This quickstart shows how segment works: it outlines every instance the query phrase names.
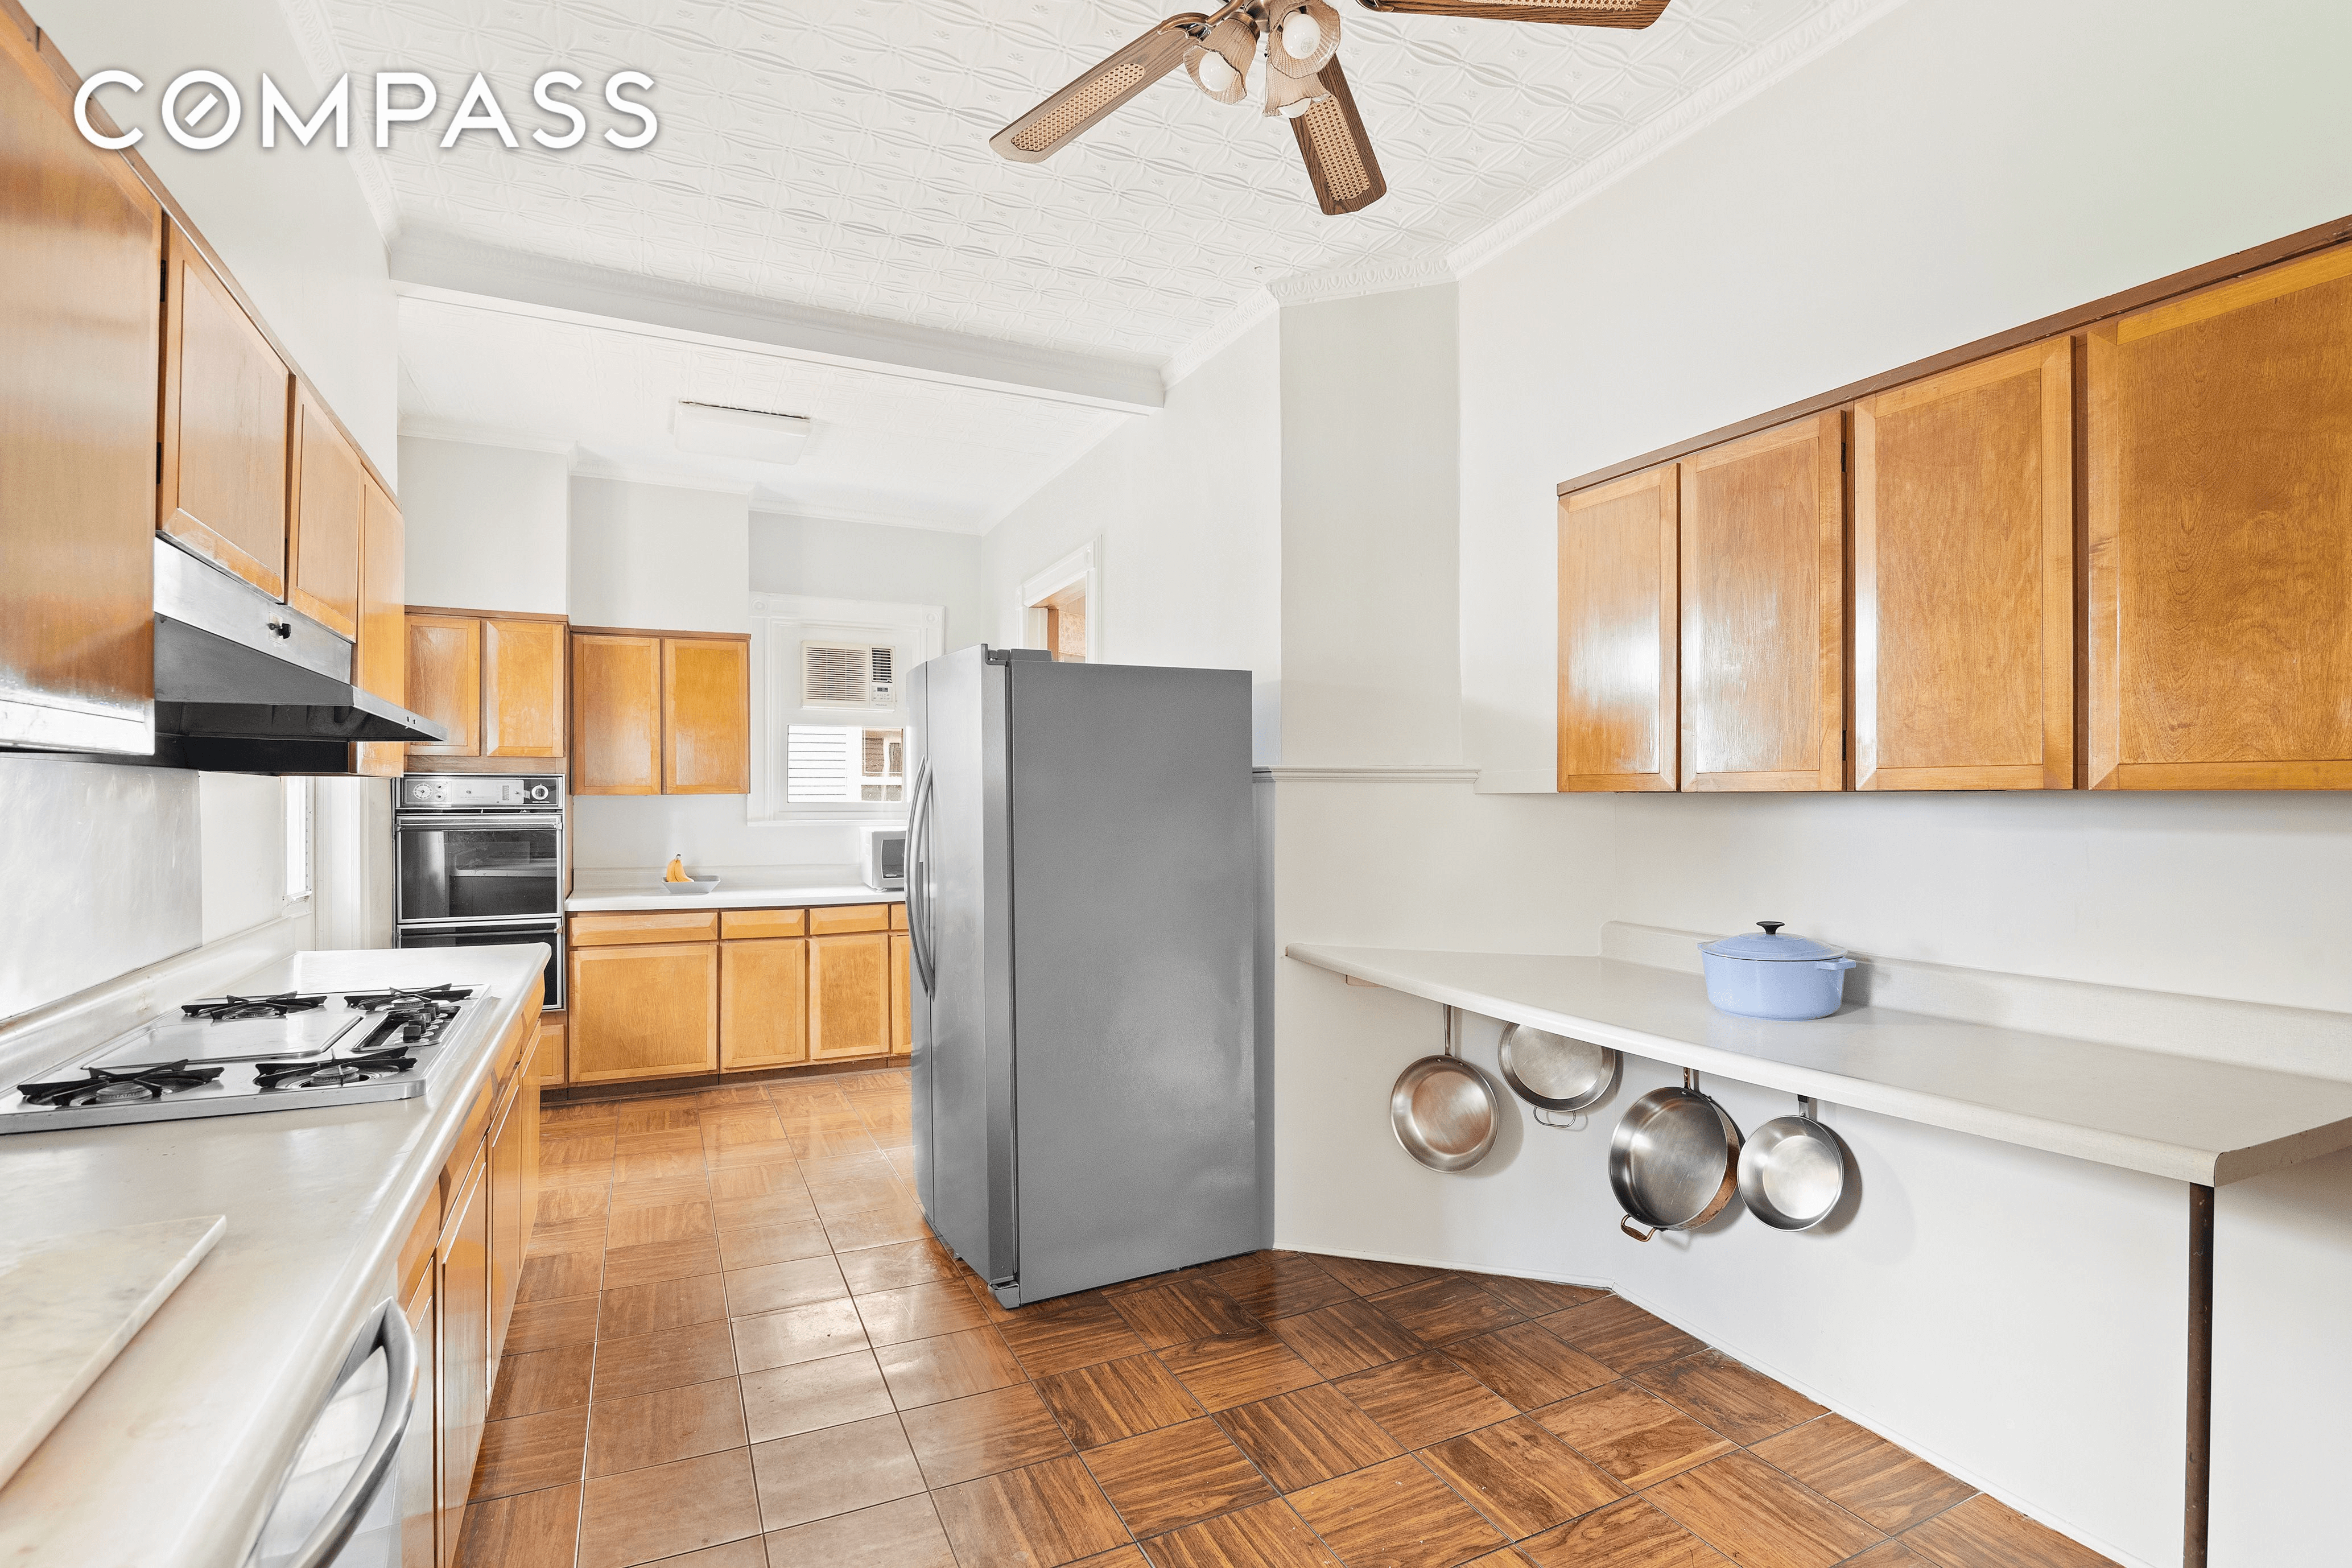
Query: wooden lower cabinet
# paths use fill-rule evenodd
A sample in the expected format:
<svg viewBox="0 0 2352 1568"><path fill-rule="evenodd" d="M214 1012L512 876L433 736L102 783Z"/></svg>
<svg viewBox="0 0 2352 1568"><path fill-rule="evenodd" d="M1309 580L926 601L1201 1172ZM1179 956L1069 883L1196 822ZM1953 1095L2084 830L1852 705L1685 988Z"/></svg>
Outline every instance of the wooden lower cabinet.
<svg viewBox="0 0 2352 1568"><path fill-rule="evenodd" d="M890 938L891 1049L898 1054L909 1054L911 1050L911 939L904 932L894 932Z"/></svg>
<svg viewBox="0 0 2352 1568"><path fill-rule="evenodd" d="M571 1083L579 1084L709 1073L719 1069L719 943L703 942L572 948L568 1023Z"/></svg>
<svg viewBox="0 0 2352 1568"><path fill-rule="evenodd" d="M809 1054L813 1060L885 1055L890 1047L889 979L892 942L887 931L809 938Z"/></svg>
<svg viewBox="0 0 2352 1568"><path fill-rule="evenodd" d="M398 1468L401 1568L437 1568L437 1439L436 1307L438 1268L430 1265L422 1270L403 1308L418 1350L418 1363L411 1417L404 1436Z"/></svg>
<svg viewBox="0 0 2352 1568"><path fill-rule="evenodd" d="M567 1019L562 1014L542 1016L532 1071L537 1083L561 1085L566 1081L568 1068L566 1048Z"/></svg>
<svg viewBox="0 0 2352 1568"><path fill-rule="evenodd" d="M492 1383L515 1301L530 1227L531 1195L529 1171L538 1117L538 1089L519 1068L499 1113L494 1118L488 1145L487 1177L489 1191L488 1343Z"/></svg>
<svg viewBox="0 0 2352 1568"><path fill-rule="evenodd" d="M809 942L805 938L724 941L720 945L719 1066L726 1070L794 1065L808 1060Z"/></svg>
<svg viewBox="0 0 2352 1568"><path fill-rule="evenodd" d="M435 1368L438 1486L438 1557L445 1568L454 1565L466 1502L486 1423L490 1394L490 1196L487 1163L479 1159L451 1195L436 1251L436 1332L432 1360Z"/></svg>

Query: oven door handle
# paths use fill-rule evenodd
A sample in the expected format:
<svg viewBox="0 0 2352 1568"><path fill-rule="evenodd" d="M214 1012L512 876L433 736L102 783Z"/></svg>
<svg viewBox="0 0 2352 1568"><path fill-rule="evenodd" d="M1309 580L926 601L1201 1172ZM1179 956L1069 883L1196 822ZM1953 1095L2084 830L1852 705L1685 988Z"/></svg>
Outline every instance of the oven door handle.
<svg viewBox="0 0 2352 1568"><path fill-rule="evenodd" d="M416 1354L415 1339L406 1318L394 1299L387 1298L378 1308L346 1356L336 1384L346 1382L380 1348L386 1356L385 1402L382 1417L355 1472L302 1547L289 1560L288 1568L324 1568L346 1544L391 1474L412 1415Z"/></svg>

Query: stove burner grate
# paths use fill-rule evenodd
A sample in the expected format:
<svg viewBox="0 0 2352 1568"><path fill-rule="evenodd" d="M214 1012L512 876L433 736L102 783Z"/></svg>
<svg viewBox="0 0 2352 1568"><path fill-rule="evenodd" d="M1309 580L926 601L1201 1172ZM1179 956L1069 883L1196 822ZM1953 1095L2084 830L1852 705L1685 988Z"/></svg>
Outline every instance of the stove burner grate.
<svg viewBox="0 0 2352 1568"><path fill-rule="evenodd" d="M416 1059L394 1047L354 1051L343 1057L314 1060L257 1064L254 1081L259 1089L331 1087L365 1082L414 1069Z"/></svg>
<svg viewBox="0 0 2352 1568"><path fill-rule="evenodd" d="M89 1068L83 1079L22 1083L16 1087L28 1104L56 1109L145 1100L160 1100L173 1092L197 1088L220 1079L222 1068L193 1068L184 1059L121 1070Z"/></svg>
<svg viewBox="0 0 2352 1568"><path fill-rule="evenodd" d="M307 994L289 992L258 996L228 995L183 1004L185 1016L218 1021L278 1017L321 1008L327 999L324 994Z"/></svg>
<svg viewBox="0 0 2352 1568"><path fill-rule="evenodd" d="M473 995L473 989L443 984L429 986L395 988L344 994L345 1005L364 1012L374 1012L427 1003L459 1003Z"/></svg>

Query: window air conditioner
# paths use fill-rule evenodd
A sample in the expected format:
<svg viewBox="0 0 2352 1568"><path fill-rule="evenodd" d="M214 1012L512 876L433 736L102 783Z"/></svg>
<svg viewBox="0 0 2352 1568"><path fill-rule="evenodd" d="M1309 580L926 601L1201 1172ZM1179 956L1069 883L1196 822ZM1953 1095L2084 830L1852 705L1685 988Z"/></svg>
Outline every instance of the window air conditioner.
<svg viewBox="0 0 2352 1568"><path fill-rule="evenodd" d="M895 651L891 646L813 642L803 642L803 706L811 708L887 709L898 707L894 677Z"/></svg>

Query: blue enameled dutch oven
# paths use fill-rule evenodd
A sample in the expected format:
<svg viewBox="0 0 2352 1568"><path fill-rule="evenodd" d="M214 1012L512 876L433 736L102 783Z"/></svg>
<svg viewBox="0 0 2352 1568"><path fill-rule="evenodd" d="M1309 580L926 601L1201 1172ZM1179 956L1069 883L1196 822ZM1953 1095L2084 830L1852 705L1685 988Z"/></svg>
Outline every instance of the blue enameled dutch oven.
<svg viewBox="0 0 2352 1568"><path fill-rule="evenodd" d="M1745 933L1701 944L1708 999L1717 1009L1738 1016L1776 1020L1805 1020L1830 1016L1842 1005L1845 973L1855 965L1844 950L1804 938L1779 934L1783 921L1760 921L1761 933Z"/></svg>

